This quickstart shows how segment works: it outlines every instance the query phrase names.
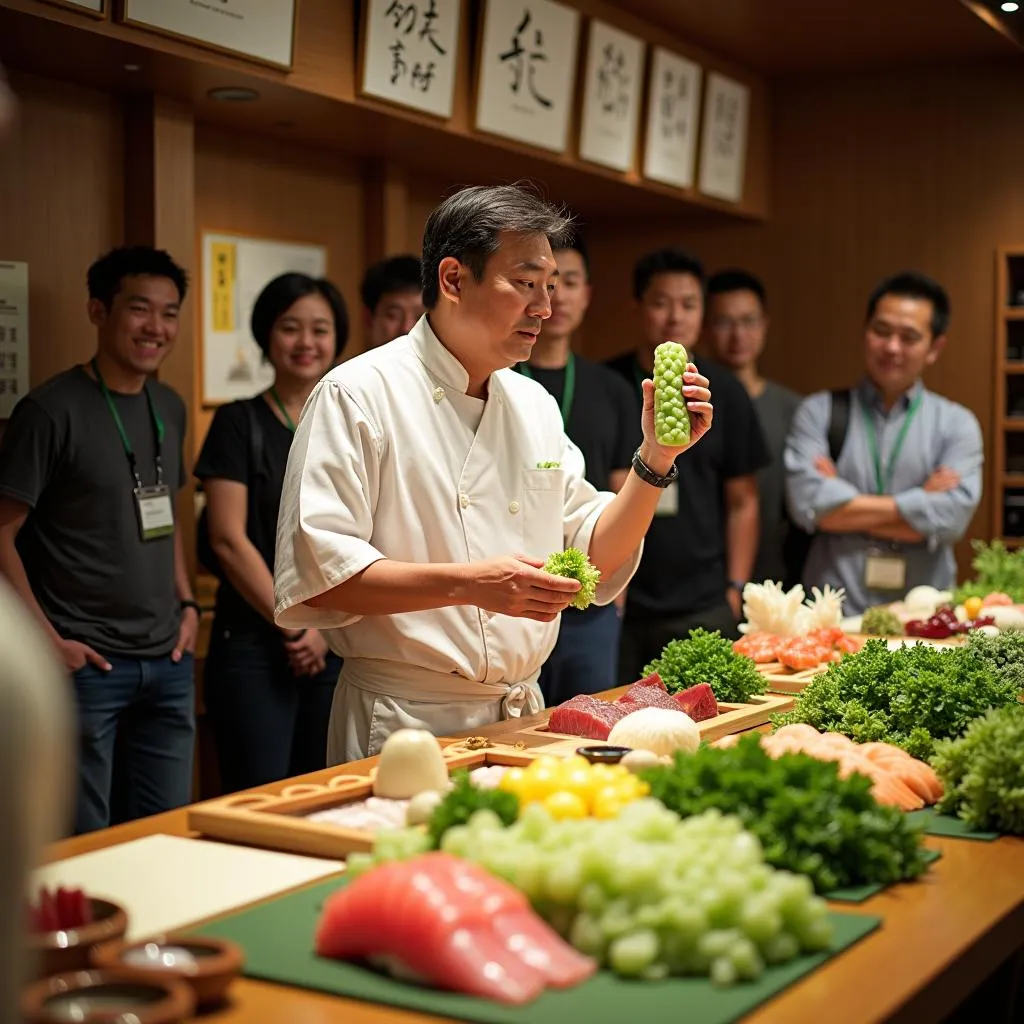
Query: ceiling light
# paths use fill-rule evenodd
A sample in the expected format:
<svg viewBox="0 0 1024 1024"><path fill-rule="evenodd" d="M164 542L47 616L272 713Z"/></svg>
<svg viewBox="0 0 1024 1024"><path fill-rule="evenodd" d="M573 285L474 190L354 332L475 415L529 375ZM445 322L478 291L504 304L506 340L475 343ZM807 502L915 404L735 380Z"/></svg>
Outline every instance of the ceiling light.
<svg viewBox="0 0 1024 1024"><path fill-rule="evenodd" d="M1019 7L1019 3L1012 0L1007 0L1007 2L1002 2L1001 7L1002 11L1009 13L1016 12Z"/></svg>
<svg viewBox="0 0 1024 1024"><path fill-rule="evenodd" d="M138 72L142 67L138 64L132 63L128 63L124 65L124 70L130 72Z"/></svg>
<svg viewBox="0 0 1024 1024"><path fill-rule="evenodd" d="M207 94L209 98L224 102L250 102L259 99L259 93L254 89L243 87L232 87L220 87L209 90Z"/></svg>

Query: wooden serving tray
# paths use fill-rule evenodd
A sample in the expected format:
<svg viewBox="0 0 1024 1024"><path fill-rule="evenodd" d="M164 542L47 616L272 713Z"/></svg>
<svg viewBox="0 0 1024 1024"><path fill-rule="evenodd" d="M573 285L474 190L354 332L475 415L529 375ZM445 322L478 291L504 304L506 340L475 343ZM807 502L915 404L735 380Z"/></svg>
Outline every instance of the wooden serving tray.
<svg viewBox="0 0 1024 1024"><path fill-rule="evenodd" d="M756 728L769 722L773 715L791 710L794 704L793 696L769 693L764 695L751 697L751 703L743 704L719 703L720 713L714 718L697 723L703 741L709 742L734 733ZM551 732L546 720L505 737L526 742L549 739L558 741L550 746L538 747L538 754L570 754L581 745L599 745L606 741L593 740L561 733Z"/></svg>
<svg viewBox="0 0 1024 1024"><path fill-rule="evenodd" d="M340 860L352 852L371 852L377 835L374 831L346 828L328 823L307 820L307 815L372 796L372 783L376 768L371 768L369 774L353 774L343 765L326 783L296 783L286 788L278 795L255 792L238 793L194 805L188 809L188 828L208 836L252 846ZM494 765L525 767L542 755L539 751L520 750L505 744L495 744L483 749L470 749L463 740L445 747L443 753L450 772L459 768L471 769ZM577 739L576 746L589 742Z"/></svg>
<svg viewBox="0 0 1024 1024"><path fill-rule="evenodd" d="M792 670L777 662L757 665L758 671L764 676L766 687L770 693L797 695L801 693L813 679L822 674L828 669L830 663L823 663L813 668L802 670Z"/></svg>

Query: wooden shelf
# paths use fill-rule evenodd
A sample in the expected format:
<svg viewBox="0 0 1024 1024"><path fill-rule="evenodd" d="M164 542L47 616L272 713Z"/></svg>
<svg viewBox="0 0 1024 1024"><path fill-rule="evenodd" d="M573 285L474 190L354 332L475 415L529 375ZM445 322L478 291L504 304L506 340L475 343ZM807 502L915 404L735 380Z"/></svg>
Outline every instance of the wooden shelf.
<svg viewBox="0 0 1024 1024"><path fill-rule="evenodd" d="M396 161L409 170L447 185L470 180L482 184L525 178L538 182L549 196L570 198L575 211L583 216L657 221L686 218L687 222L725 224L764 220L768 209L768 88L762 79L694 47L599 0L571 0L581 13L640 30L648 42L666 46L701 63L705 70L720 70L751 87L746 181L741 203L730 203L700 194L695 188L677 189L644 178L636 168L624 174L583 160L576 152L578 113L575 107L569 152L557 154L477 130L473 125L470 17L463 18L453 114L447 123L413 110L358 95L354 0L303 0L298 5L295 66L289 73L108 20L100 21L36 0L0 0L0 38L4 43L3 61L7 69L72 82L116 95L150 92L188 105L197 123L230 128L277 139L292 149L306 145L371 161ZM252 103L223 103L210 98L210 90L223 85L253 89L260 97Z"/></svg>
<svg viewBox="0 0 1024 1024"><path fill-rule="evenodd" d="M992 539L997 539L1001 541L1007 549L1015 549L1024 546L1024 537L998 537Z"/></svg>
<svg viewBox="0 0 1024 1024"><path fill-rule="evenodd" d="M1024 359L1007 359L1012 337L1014 351L1019 351L1021 328L1016 325L1024 322L1024 307L1009 304L1012 296L1017 296L1024 285L1024 243L998 246L996 253L995 280L995 327L993 397L993 433L991 451L987 453L994 497L990 507L990 531L992 537L1000 537L1005 527L1005 502L1007 490L1024 488L1024 473L1007 472L1007 448L1012 449L1015 460L1020 454L1021 442L1018 438L1024 436L1024 415L1008 416L1007 409L1016 405L1020 395L1020 380L1024 375ZM1004 540L1008 547L1024 546L1024 538L1011 538Z"/></svg>

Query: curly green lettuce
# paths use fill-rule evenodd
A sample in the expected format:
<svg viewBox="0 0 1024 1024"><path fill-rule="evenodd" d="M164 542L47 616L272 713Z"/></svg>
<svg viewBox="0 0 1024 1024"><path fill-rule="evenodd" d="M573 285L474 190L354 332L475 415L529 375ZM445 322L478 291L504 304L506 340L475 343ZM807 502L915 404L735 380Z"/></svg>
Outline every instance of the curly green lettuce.
<svg viewBox="0 0 1024 1024"><path fill-rule="evenodd" d="M822 731L837 731L859 742L881 741L899 746L914 756L928 761L934 752L936 740L959 736L971 722L992 708L1015 703L1024 683L1024 639L1009 633L994 637L972 637L966 646L947 650L917 643L890 651L884 640L869 640L860 653L846 657L813 680L801 694L791 712L772 717L775 725L805 722Z"/></svg>
<svg viewBox="0 0 1024 1024"><path fill-rule="evenodd" d="M594 600L601 573L590 561L586 554L575 548L570 547L561 552L552 553L544 565L544 570L552 574L578 580L582 586L574 596L570 606L584 611Z"/></svg>
<svg viewBox="0 0 1024 1024"><path fill-rule="evenodd" d="M975 719L960 738L938 742L932 763L945 788L945 793L939 805L940 810L955 814L975 829L1020 835L1024 835L1024 706L1018 703L989 711L984 717Z"/></svg>
<svg viewBox="0 0 1024 1024"><path fill-rule="evenodd" d="M677 754L672 766L651 768L640 774L651 785L651 795L684 818L716 807L722 814L735 814L761 842L768 864L809 876L819 894L861 884L886 884L919 876L926 868L920 828L897 808L880 805L871 793L872 781L857 772L842 780L836 762L817 760L805 754L786 754L774 759L763 750L756 736L747 736L730 748L701 747L695 754Z"/></svg>
<svg viewBox="0 0 1024 1024"><path fill-rule="evenodd" d="M642 670L645 677L656 671L670 693L676 693L701 683L708 683L718 701L729 703L749 703L751 696L764 693L764 680L751 659L736 653L731 642L717 631L711 632L698 628L692 630L687 638L673 640L663 649L661 655Z"/></svg>

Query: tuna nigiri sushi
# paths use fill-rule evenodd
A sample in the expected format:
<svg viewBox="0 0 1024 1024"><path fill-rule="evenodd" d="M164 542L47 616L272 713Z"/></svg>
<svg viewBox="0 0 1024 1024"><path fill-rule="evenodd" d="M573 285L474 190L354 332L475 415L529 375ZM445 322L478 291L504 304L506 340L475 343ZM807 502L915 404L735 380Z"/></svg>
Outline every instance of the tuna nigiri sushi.
<svg viewBox="0 0 1024 1024"><path fill-rule="evenodd" d="M392 971L438 987L509 1003L525 1003L537 997L546 987L572 987L595 973L597 963L575 951L535 913L523 893L476 865L441 852L431 852L412 859L380 865L334 894L325 904L316 935L317 955L338 959L363 959L388 966Z"/></svg>

